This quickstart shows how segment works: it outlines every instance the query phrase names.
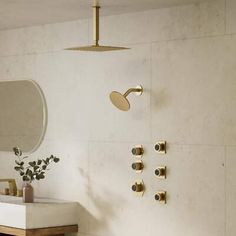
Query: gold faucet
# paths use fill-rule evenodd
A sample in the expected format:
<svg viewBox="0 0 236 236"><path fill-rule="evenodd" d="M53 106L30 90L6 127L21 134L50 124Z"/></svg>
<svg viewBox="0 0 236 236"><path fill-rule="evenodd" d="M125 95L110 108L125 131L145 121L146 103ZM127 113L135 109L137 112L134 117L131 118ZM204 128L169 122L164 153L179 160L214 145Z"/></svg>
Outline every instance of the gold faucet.
<svg viewBox="0 0 236 236"><path fill-rule="evenodd" d="M9 185L9 194L13 196L16 196L17 194L17 188L15 179L0 179L0 182L7 182Z"/></svg>

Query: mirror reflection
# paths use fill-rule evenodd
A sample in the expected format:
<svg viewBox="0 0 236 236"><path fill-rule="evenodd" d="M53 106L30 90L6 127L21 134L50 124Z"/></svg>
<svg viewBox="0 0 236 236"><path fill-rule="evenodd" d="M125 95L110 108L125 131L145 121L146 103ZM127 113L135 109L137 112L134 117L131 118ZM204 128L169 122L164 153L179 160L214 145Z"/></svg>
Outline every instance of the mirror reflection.
<svg viewBox="0 0 236 236"><path fill-rule="evenodd" d="M23 80L19 81L0 81L0 151L8 151L12 152L12 148L16 146L20 147L22 151L27 153L35 151L41 143L44 136L46 130L47 120L47 113L46 102L42 91L37 83L31 80Z"/></svg>

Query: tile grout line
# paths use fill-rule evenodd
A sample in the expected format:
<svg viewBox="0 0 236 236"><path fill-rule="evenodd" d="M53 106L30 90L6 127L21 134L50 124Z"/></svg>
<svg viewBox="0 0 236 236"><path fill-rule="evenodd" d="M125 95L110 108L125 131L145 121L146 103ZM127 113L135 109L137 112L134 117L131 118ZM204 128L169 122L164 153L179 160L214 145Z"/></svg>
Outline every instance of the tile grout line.
<svg viewBox="0 0 236 236"><path fill-rule="evenodd" d="M157 40L145 42L134 43L130 44L130 43L117 44L117 46L121 46L125 45L129 47L141 45L145 45L149 44L170 42L181 41L186 41L191 40L216 38L227 36L235 36L236 34L236 33L226 33L226 32L222 34L210 35L194 37L176 38L173 39ZM65 52L62 47L62 49L37 52L31 52L27 53L17 54L4 55L0 56L0 58L17 57L29 56L38 55L53 54L62 52L67 53L71 53L69 52Z"/></svg>
<svg viewBox="0 0 236 236"><path fill-rule="evenodd" d="M88 156L88 184L87 188L88 200L88 211L90 211L90 200L89 196L90 198L90 192L89 194L90 188L90 183L91 185L90 176L90 168L91 170L90 165L91 165L90 160L90 143L88 140L87 144ZM88 217L87 222L87 231L89 232L85 232L89 234L90 230L90 222Z"/></svg>
<svg viewBox="0 0 236 236"><path fill-rule="evenodd" d="M153 124L152 119L153 119L152 114L152 98L153 94L152 91L153 77L152 79L153 75L153 67L152 69L153 62L152 51L153 47L152 49L153 46L151 42L150 47L150 92L149 90L150 94L150 101L149 99L150 107L150 119L149 124L150 132L150 136L151 140L153 136L152 127L152 122Z"/></svg>
<svg viewBox="0 0 236 236"><path fill-rule="evenodd" d="M225 230L225 236L227 236L227 146L225 146L224 148L224 152L225 168L224 183L224 187L225 203L224 216L225 222L224 221Z"/></svg>
<svg viewBox="0 0 236 236"><path fill-rule="evenodd" d="M225 28L225 36L227 33L227 0L225 0L225 6L223 7L225 7L224 11L224 15L225 25L224 24Z"/></svg>
<svg viewBox="0 0 236 236"><path fill-rule="evenodd" d="M153 141L137 140L131 140L126 141L118 140L84 140L76 139L77 138L69 140L73 142L86 143L115 143L120 144L118 143L127 144L133 144L138 142L142 142L146 144L152 144L156 141L153 139ZM195 143L197 144L191 143L184 143L172 142L168 142L168 139L167 141L169 145L182 146L195 146L219 147L236 147L236 143L235 145L217 144L213 144ZM43 141L53 142L56 140L53 138L47 138Z"/></svg>

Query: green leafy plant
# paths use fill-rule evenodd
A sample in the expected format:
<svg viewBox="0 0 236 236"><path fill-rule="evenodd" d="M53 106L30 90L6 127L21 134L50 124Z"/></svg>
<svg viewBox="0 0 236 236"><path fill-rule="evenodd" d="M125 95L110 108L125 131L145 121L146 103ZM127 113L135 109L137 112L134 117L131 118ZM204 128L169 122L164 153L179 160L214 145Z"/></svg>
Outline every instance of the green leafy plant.
<svg viewBox="0 0 236 236"><path fill-rule="evenodd" d="M25 159L29 158L29 156L22 156L23 153L22 152L20 148L16 147L13 148L14 153L17 157L17 159L15 161L16 166L13 168L19 173L22 178L23 181L31 182L35 180L40 180L45 178L45 174L48 169L49 171L48 166L53 163L57 163L61 160L55 156L51 155L51 156L44 159L39 159L36 161L31 161L27 163L25 163Z"/></svg>

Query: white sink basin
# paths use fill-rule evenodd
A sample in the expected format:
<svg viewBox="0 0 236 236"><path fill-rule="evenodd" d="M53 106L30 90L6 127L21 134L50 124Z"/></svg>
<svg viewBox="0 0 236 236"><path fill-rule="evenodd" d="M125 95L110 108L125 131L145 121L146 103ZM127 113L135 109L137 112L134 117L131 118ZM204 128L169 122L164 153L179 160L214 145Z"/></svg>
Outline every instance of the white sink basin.
<svg viewBox="0 0 236 236"><path fill-rule="evenodd" d="M78 224L78 219L77 215L78 211L78 204L75 202L70 202L58 200L50 199L36 199L34 203L22 203L22 198L0 195L0 225L18 228L25 229L31 229L40 228L61 226L70 225L74 225Z"/></svg>

